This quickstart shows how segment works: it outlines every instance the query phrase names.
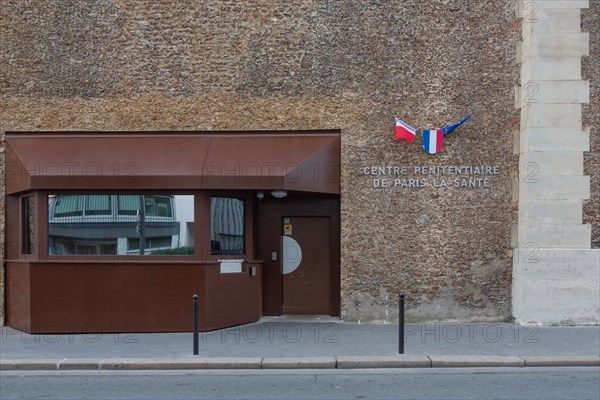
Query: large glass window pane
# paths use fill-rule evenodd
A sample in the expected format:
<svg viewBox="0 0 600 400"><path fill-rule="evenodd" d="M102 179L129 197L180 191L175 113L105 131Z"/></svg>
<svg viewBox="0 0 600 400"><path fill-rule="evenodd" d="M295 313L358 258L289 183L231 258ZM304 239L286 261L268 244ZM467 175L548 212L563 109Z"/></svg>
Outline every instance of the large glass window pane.
<svg viewBox="0 0 600 400"><path fill-rule="evenodd" d="M146 217L172 217L172 211L171 200L169 196L145 196L145 209Z"/></svg>
<svg viewBox="0 0 600 400"><path fill-rule="evenodd" d="M108 195L87 195L87 203L85 213L85 215L111 215L111 197Z"/></svg>
<svg viewBox="0 0 600 400"><path fill-rule="evenodd" d="M243 255L245 252L245 230L244 201L243 199L223 197L211 197L211 255Z"/></svg>
<svg viewBox="0 0 600 400"><path fill-rule="evenodd" d="M54 217L57 218L65 217L82 216L85 197L84 195L63 195L61 196L56 196L55 199Z"/></svg>
<svg viewBox="0 0 600 400"><path fill-rule="evenodd" d="M194 255L194 195L119 195L103 194L101 195L49 195L48 247L50 255ZM116 205L117 211L112 213L112 204ZM138 213L142 206L146 213Z"/></svg>
<svg viewBox="0 0 600 400"><path fill-rule="evenodd" d="M140 206L139 196L133 195L118 195L118 215L137 215L137 212Z"/></svg>

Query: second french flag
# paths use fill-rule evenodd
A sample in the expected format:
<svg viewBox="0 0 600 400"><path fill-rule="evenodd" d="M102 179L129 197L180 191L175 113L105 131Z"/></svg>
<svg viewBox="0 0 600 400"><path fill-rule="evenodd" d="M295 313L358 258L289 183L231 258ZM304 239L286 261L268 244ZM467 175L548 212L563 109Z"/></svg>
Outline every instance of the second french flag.
<svg viewBox="0 0 600 400"><path fill-rule="evenodd" d="M424 130L423 133L423 143L422 143L424 151L430 154L435 154L441 151L444 143L444 129L439 129L437 130Z"/></svg>

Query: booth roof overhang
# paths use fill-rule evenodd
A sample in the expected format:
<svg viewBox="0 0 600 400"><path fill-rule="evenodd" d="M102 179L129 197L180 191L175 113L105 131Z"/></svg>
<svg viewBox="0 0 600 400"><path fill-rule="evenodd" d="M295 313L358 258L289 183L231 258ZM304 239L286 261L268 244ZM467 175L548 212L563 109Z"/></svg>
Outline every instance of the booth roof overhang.
<svg viewBox="0 0 600 400"><path fill-rule="evenodd" d="M86 189L159 190L232 189L271 190L275 189L334 194L340 194L340 136L338 131L296 131L287 133L254 131L250 132L160 132L156 133L140 132L12 132L6 134L7 153L6 174L7 195L33 190L81 190Z"/></svg>

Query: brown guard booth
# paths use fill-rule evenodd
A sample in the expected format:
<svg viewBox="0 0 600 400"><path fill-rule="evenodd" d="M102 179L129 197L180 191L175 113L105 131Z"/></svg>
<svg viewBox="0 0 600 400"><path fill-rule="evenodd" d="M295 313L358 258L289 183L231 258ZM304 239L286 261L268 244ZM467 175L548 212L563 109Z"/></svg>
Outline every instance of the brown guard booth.
<svg viewBox="0 0 600 400"><path fill-rule="evenodd" d="M31 333L122 332L175 332L192 330L192 295L198 293L200 300L200 328L205 331L257 321L263 315L279 315L283 313L325 313L339 316L339 234L340 136L338 131L262 132L194 132L51 132L7 132L6 199L6 315L8 326ZM193 252L186 255L117 255L51 254L49 243L49 201L53 196L90 195L116 196L183 195L193 198L192 242ZM326 303L315 306L290 306L287 310L284 303L293 304L295 294L315 285L310 281L293 281L287 294L279 260L282 256L281 235L290 218L298 222L298 234L308 235L305 226L327 231L328 248L323 252L327 271L316 278L324 286ZM241 255L214 255L211 237L211 196L232 196L243 201L243 229L244 251ZM223 263L235 258L242 268L234 273L223 273ZM275 198L269 195L272 191L284 191L286 198Z"/></svg>

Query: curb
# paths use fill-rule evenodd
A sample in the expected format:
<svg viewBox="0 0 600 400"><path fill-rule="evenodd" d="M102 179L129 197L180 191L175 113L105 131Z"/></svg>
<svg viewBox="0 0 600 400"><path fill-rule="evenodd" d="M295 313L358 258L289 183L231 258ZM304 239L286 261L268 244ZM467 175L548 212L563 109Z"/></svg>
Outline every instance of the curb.
<svg viewBox="0 0 600 400"><path fill-rule="evenodd" d="M341 356L337 357L337 369L356 369L385 368L429 368L432 366L430 357L425 356L407 355L397 355L393 356Z"/></svg>
<svg viewBox="0 0 600 400"><path fill-rule="evenodd" d="M600 366L600 356L522 356L521 358L525 361L525 366L536 367L559 366Z"/></svg>
<svg viewBox="0 0 600 400"><path fill-rule="evenodd" d="M0 371L18 370L154 370L263 369L366 369L389 368L430 368L467 367L531 367L600 366L600 356L464 356L460 355L448 356L393 355L395 356L359 356L315 357L274 357L184 358L122 358L100 359L10 359L0 360Z"/></svg>
<svg viewBox="0 0 600 400"><path fill-rule="evenodd" d="M332 357L297 357L275 358L263 358L262 363L262 369L336 369L337 359L333 355Z"/></svg>
<svg viewBox="0 0 600 400"><path fill-rule="evenodd" d="M146 358L138 359L134 358L128 359L105 359L99 364L97 369L106 370L158 370L175 369L179 370L186 369L260 369L262 360L260 357L236 358ZM62 369L60 364L57 369Z"/></svg>
<svg viewBox="0 0 600 400"><path fill-rule="evenodd" d="M464 367L523 367L526 365L523 359L517 356L459 356L429 356L433 368Z"/></svg>

